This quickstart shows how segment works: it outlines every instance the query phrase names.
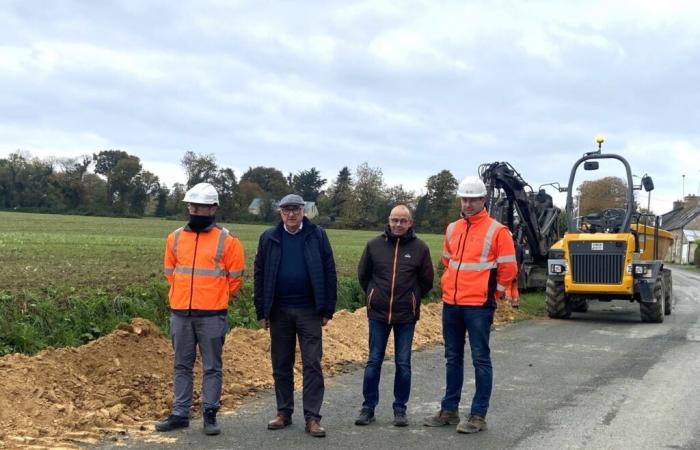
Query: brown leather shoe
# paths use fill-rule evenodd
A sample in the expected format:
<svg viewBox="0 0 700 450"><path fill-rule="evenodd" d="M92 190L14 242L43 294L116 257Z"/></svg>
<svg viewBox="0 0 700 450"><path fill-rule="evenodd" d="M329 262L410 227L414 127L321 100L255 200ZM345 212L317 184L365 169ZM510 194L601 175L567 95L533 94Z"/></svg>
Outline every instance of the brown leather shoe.
<svg viewBox="0 0 700 450"><path fill-rule="evenodd" d="M291 417L282 414L278 414L274 419L268 422L267 428L270 430L276 430L284 428L292 424Z"/></svg>
<svg viewBox="0 0 700 450"><path fill-rule="evenodd" d="M320 425L320 421L317 419L311 419L306 422L306 426L305 431L314 437L325 437L326 433L325 429Z"/></svg>

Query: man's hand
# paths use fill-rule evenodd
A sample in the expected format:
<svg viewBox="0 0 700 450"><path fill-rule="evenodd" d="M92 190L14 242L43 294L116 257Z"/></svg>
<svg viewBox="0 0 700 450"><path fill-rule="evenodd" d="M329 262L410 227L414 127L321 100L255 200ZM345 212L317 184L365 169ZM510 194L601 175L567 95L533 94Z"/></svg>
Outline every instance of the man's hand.
<svg viewBox="0 0 700 450"><path fill-rule="evenodd" d="M326 317L323 317L322 320L322 327L325 327L328 323L330 319Z"/></svg>
<svg viewBox="0 0 700 450"><path fill-rule="evenodd" d="M269 328L269 320L267 319L261 319L259 322L260 327L264 329L264 330L268 330Z"/></svg>

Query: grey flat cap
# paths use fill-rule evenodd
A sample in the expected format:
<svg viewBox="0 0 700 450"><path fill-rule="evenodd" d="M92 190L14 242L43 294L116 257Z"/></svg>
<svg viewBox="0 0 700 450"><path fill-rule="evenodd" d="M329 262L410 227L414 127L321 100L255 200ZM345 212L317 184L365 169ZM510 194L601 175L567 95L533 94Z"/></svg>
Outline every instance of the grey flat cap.
<svg viewBox="0 0 700 450"><path fill-rule="evenodd" d="M305 206L305 202L302 197L296 194L288 194L280 200L278 205L280 208L288 206Z"/></svg>

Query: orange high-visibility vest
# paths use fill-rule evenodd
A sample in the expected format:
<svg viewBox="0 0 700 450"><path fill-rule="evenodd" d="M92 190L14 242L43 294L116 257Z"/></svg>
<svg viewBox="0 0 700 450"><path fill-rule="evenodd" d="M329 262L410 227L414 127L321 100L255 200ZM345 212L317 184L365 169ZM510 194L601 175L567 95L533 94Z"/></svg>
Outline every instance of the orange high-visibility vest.
<svg viewBox="0 0 700 450"><path fill-rule="evenodd" d="M183 228L179 228L169 235L166 242L164 262L165 276L170 284L169 297L170 309L177 310L221 311L227 309L230 296L238 292L243 282L244 264L244 251L241 242L230 234L228 230L216 225L207 230L196 232Z"/></svg>
<svg viewBox="0 0 700 450"><path fill-rule="evenodd" d="M448 304L466 306L483 306L487 301L494 303L501 298L510 281L517 275L517 266L513 241L507 227L492 219L485 209L475 215L449 224L445 235L442 259L445 269L441 282L443 301Z"/></svg>

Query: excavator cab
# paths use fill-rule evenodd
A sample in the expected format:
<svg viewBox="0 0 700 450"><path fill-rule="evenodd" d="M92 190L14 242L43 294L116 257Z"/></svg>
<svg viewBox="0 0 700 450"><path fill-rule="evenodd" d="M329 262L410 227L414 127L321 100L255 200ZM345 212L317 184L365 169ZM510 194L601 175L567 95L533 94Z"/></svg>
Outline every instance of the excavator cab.
<svg viewBox="0 0 700 450"><path fill-rule="evenodd" d="M650 214L641 214L635 211L634 190L643 188L647 191L653 190L653 181L646 174L642 179L642 185L635 187L629 163L621 155L602 153L603 137L596 139L598 150L586 153L573 164L568 184L566 208L567 230L562 239L553 245L548 254L548 273L546 285L546 307L550 318L570 318L572 312L586 312L590 300L611 301L620 299L640 303L641 320L645 322L662 322L665 315L671 314L672 307L671 293L672 289L671 270L665 267L662 259L672 240L672 234L660 228L658 218L641 223L640 218L650 218ZM626 185L622 204L578 216L578 211L585 199L580 198L574 199L574 185L578 169L594 171L599 169L601 162L613 161L622 166Z"/></svg>

